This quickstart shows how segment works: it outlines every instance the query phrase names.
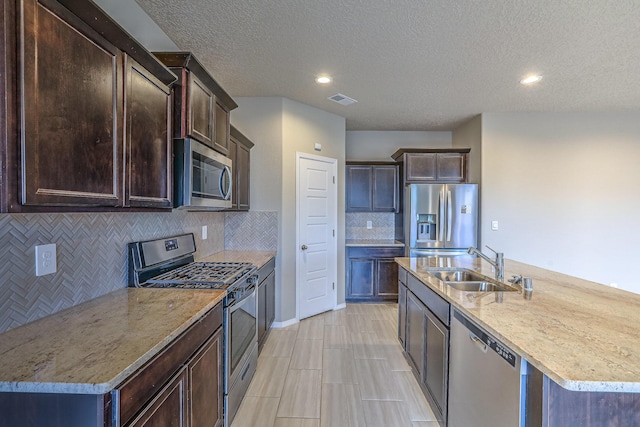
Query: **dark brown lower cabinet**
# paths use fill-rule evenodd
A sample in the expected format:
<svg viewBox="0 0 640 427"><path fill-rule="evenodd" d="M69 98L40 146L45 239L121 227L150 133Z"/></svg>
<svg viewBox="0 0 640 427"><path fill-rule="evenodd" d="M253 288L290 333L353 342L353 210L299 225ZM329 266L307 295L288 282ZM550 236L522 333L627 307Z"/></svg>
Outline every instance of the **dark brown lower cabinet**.
<svg viewBox="0 0 640 427"><path fill-rule="evenodd" d="M187 426L186 409L185 403L186 403L187 377L186 368L183 368L155 397L127 427L183 427Z"/></svg>
<svg viewBox="0 0 640 427"><path fill-rule="evenodd" d="M346 301L354 302L359 301L398 301L398 266L393 257L403 256L405 250L400 247L347 247L346 262Z"/></svg>
<svg viewBox="0 0 640 427"><path fill-rule="evenodd" d="M398 282L398 305L399 309L398 320L398 337L403 349L406 350L406 341L407 299L407 288L404 282L399 279Z"/></svg>
<svg viewBox="0 0 640 427"><path fill-rule="evenodd" d="M399 276L400 288L405 287L401 281L405 277L406 289L406 299L404 305L399 301L399 320L403 315L403 309L406 321L405 330L405 354L423 391L433 411L441 425L446 425L448 405L449 351L449 303L405 271L401 269Z"/></svg>
<svg viewBox="0 0 640 427"><path fill-rule="evenodd" d="M599 426L616 427L625 427L640 426L640 394L635 393L571 391L563 388L530 364L527 368L526 415L526 426L564 427L569 426L576 426L595 427Z"/></svg>
<svg viewBox="0 0 640 427"><path fill-rule="evenodd" d="M426 308L418 298L412 293L408 291L407 296L406 308L407 312L406 316L407 320L406 343L406 353L416 372L421 384L424 374L425 332L425 314Z"/></svg>
<svg viewBox="0 0 640 427"><path fill-rule="evenodd" d="M190 427L218 427L223 425L223 403L224 397L223 392L222 357L222 327L214 335L198 352L192 359L188 366L189 391L188 398L188 412L190 416Z"/></svg>
<svg viewBox="0 0 640 427"><path fill-rule="evenodd" d="M273 258L261 268L258 273L259 279L257 305L258 303L258 340L259 352L262 349L275 318L275 258Z"/></svg>

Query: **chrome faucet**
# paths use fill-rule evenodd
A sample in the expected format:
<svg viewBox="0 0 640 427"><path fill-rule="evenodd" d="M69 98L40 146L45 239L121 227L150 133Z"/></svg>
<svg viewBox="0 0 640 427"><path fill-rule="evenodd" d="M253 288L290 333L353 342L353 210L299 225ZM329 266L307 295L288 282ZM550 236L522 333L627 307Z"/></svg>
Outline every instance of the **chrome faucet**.
<svg viewBox="0 0 640 427"><path fill-rule="evenodd" d="M501 252L497 252L487 245L486 247L496 254L495 261L489 257L473 246L468 248L468 253L471 255L477 255L486 261L494 267L495 271L495 278L500 281L502 281L504 276L504 254Z"/></svg>

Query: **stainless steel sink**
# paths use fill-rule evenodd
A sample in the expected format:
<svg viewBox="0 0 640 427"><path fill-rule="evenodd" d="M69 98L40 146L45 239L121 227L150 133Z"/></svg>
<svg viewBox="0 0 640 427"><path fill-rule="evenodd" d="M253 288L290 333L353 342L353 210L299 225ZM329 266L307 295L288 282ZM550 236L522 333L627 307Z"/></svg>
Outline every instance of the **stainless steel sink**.
<svg viewBox="0 0 640 427"><path fill-rule="evenodd" d="M456 269L454 270L447 270L427 271L431 274L449 286L462 291L473 292L479 292L518 291L518 288L498 282L472 271L463 269Z"/></svg>

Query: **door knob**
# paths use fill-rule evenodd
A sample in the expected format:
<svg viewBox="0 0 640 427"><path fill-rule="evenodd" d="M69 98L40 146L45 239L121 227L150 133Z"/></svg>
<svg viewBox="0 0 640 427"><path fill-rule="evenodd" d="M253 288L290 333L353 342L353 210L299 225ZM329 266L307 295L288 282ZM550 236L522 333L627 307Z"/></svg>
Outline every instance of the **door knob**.
<svg viewBox="0 0 640 427"><path fill-rule="evenodd" d="M307 250L308 248L308 246L303 244L301 247L302 250Z"/></svg>

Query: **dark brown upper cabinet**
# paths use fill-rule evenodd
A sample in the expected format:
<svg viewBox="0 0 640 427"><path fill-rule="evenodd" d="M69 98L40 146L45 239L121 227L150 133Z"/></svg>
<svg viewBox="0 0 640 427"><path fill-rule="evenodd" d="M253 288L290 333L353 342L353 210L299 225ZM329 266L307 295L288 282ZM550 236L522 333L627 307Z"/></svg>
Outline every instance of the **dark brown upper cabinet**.
<svg viewBox="0 0 640 427"><path fill-rule="evenodd" d="M399 205L399 178L398 165L390 163L376 162L378 163L364 162L347 162L346 167L346 212L397 212Z"/></svg>
<svg viewBox="0 0 640 427"><path fill-rule="evenodd" d="M231 200L232 204L231 210L248 211L250 208L250 151L254 144L245 136L239 131L235 127L231 126L230 131L230 144L228 157L232 160L233 175L232 192Z"/></svg>
<svg viewBox="0 0 640 427"><path fill-rule="evenodd" d="M404 184L417 183L454 182L458 183L466 182L467 178L467 155L470 151L469 147L461 149L400 149L392 155L393 159L404 164Z"/></svg>
<svg viewBox="0 0 640 427"><path fill-rule="evenodd" d="M233 100L190 52L155 52L156 57L174 72L178 77L178 82L175 88L174 115L174 138L194 138L207 145L224 155L229 155L230 119L230 111L238 107Z"/></svg>
<svg viewBox="0 0 640 427"><path fill-rule="evenodd" d="M162 207L171 205L169 150L170 121L167 116L171 85L177 77L172 73L90 1L56 0L2 0L3 23L0 30L3 47L0 57L0 74L3 80L0 86L0 143L2 162L0 209L7 212L69 211L99 208L142 207Z"/></svg>
<svg viewBox="0 0 640 427"><path fill-rule="evenodd" d="M172 149L171 118L172 101L171 90L143 67L129 57L125 55L125 138L124 145L126 149L125 202L126 206L172 208Z"/></svg>

